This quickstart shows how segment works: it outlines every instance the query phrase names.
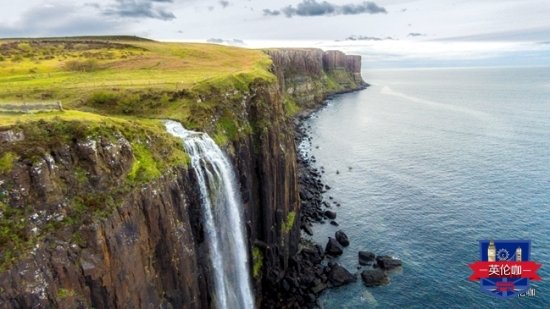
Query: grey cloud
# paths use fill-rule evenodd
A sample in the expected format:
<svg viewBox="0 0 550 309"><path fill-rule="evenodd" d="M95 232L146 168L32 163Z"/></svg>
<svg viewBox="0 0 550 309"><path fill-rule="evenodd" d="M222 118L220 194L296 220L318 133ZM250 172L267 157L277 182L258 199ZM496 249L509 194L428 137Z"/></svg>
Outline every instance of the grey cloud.
<svg viewBox="0 0 550 309"><path fill-rule="evenodd" d="M303 0L295 6L290 5L278 10L263 9L264 16L276 16L283 14L289 18L295 16L323 16L346 15L369 14L379 14L381 13L386 14L387 12L385 8L380 6L373 2L365 1L358 4L349 4L339 5L327 2L327 1L318 2L315 0Z"/></svg>
<svg viewBox="0 0 550 309"><path fill-rule="evenodd" d="M278 10L263 9L265 10L263 10L264 16L277 16L281 14L282 13Z"/></svg>
<svg viewBox="0 0 550 309"><path fill-rule="evenodd" d="M421 33L412 32L407 35L410 37L415 37L426 36L426 34L422 33Z"/></svg>
<svg viewBox="0 0 550 309"><path fill-rule="evenodd" d="M219 1L220 5L224 8L225 8L229 5L229 1L221 0L223 1Z"/></svg>
<svg viewBox="0 0 550 309"><path fill-rule="evenodd" d="M102 12L106 15L123 17L136 18L142 17L164 20L171 20L177 18L174 14L162 8L157 7L154 3L172 3L172 0L115 0L117 3L111 6L107 9Z"/></svg>
<svg viewBox="0 0 550 309"><path fill-rule="evenodd" d="M209 43L224 43L224 40L219 38L211 38L206 41Z"/></svg>
<svg viewBox="0 0 550 309"><path fill-rule="evenodd" d="M376 14L381 13L386 14L387 12L384 7L379 6L375 3L371 2L364 2L358 5L354 4L350 4L342 5L341 8L342 14L347 15L365 14L363 13L371 14Z"/></svg>
<svg viewBox="0 0 550 309"><path fill-rule="evenodd" d="M378 37L374 37L357 35L353 35L345 39L348 41L374 41L391 40L395 40L393 37L389 36L384 38Z"/></svg>
<svg viewBox="0 0 550 309"><path fill-rule="evenodd" d="M0 37L24 37L55 36L88 35L94 35L120 33L125 32L125 25L120 23L95 16L86 11L85 6L63 5L52 6L44 5L35 7L23 13L18 21L14 24L8 25L0 23Z"/></svg>

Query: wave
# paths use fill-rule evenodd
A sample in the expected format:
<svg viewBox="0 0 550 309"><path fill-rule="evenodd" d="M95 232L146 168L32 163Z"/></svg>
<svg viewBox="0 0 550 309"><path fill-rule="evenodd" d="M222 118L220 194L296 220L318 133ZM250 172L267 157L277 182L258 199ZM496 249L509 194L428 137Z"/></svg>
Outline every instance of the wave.
<svg viewBox="0 0 550 309"><path fill-rule="evenodd" d="M457 112L474 117L484 122L493 122L495 121L494 117L487 113L473 109L461 106L457 106L434 101L412 96L399 92L395 91L388 86L384 86L380 91L381 94L393 96L401 98L415 103L420 104L431 107L435 109L445 110L455 112Z"/></svg>

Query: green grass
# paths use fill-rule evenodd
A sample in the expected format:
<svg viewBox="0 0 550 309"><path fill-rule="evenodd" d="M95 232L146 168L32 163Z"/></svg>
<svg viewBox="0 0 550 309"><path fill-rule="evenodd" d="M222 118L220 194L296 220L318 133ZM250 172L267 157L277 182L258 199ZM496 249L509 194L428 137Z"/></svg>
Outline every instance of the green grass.
<svg viewBox="0 0 550 309"><path fill-rule="evenodd" d="M12 152L5 152L0 158L0 174L6 174L10 172L12 170L14 162L17 158L16 154Z"/></svg>
<svg viewBox="0 0 550 309"><path fill-rule="evenodd" d="M284 108L285 112L288 117L291 117L295 115L299 112L300 112L300 108L297 104L290 96L286 95L284 101Z"/></svg>
<svg viewBox="0 0 550 309"><path fill-rule="evenodd" d="M287 216L286 220L283 223L282 227L282 231L284 234L288 234L293 227L296 219L296 212L294 211L290 211Z"/></svg>
<svg viewBox="0 0 550 309"><path fill-rule="evenodd" d="M253 270L252 275L253 273L253 278L257 279L261 277L263 264L263 256L262 252L260 248L256 246L254 246L252 250L252 254Z"/></svg>
<svg viewBox="0 0 550 309"><path fill-rule="evenodd" d="M0 42L0 55L3 59L0 63L0 101L33 100L49 97L71 103L92 95L95 91L114 88L122 90L152 88L150 89L175 91L213 85L229 85L242 87L256 78L274 78L268 69L272 61L262 51L207 44L172 43L132 40L127 41L77 40L9 40Z"/></svg>
<svg viewBox="0 0 550 309"><path fill-rule="evenodd" d="M2 104L18 104L26 102L50 102L61 101L66 109L73 110L68 114L87 112L86 118L92 117L91 113L118 117L133 116L139 118L173 119L181 122L188 128L209 131L218 143L224 145L246 133L235 129L247 125L237 121L238 116L224 111L235 109L226 102L240 102L251 84L259 80L270 83L277 79L270 71L272 60L263 51L208 44L186 43L162 43L134 37L118 36L102 37L86 37L0 40L0 111ZM33 116L0 112L0 126L12 124L17 121L33 120ZM214 113L220 113L220 124L214 127L208 127Z"/></svg>
<svg viewBox="0 0 550 309"><path fill-rule="evenodd" d="M146 146L138 143L133 143L132 148L134 153L135 159L133 163L132 168L128 176L129 180L133 182L146 182L160 177L161 173L153 156Z"/></svg>
<svg viewBox="0 0 550 309"><path fill-rule="evenodd" d="M71 289L61 288L57 291L57 297L60 299L64 299L70 297L72 297L76 295L75 291Z"/></svg>

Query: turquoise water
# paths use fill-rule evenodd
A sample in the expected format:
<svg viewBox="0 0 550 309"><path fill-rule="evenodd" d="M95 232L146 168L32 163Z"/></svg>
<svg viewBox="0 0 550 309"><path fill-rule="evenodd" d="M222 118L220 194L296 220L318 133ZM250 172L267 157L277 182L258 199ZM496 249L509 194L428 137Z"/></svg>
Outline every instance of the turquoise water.
<svg viewBox="0 0 550 309"><path fill-rule="evenodd" d="M333 189L327 194L343 204L338 210L339 228L327 224L315 226L314 239L324 245L328 236L341 228L348 234L352 243L337 261L352 270L357 270L357 250L368 250L380 254L390 254L403 260L403 270L392 274L390 285L368 289L360 282L326 292L320 300L324 308L404 307L413 308L491 308L495 307L550 308L550 234L550 68L501 68L497 69L451 69L367 71L364 75L372 86L365 91L339 96L309 121L312 127L312 152L326 171L324 179ZM540 274L544 281L531 283L536 292L535 296L504 300L498 300L480 292L478 283L467 281L470 271L467 265L479 258L478 239L532 239L532 259L543 264Z"/></svg>

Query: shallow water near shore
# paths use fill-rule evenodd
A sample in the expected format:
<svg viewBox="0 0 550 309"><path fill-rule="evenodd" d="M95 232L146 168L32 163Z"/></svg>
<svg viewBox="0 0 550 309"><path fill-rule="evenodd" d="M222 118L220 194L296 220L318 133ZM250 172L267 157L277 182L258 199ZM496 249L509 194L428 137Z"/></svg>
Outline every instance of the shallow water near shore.
<svg viewBox="0 0 550 309"><path fill-rule="evenodd" d="M315 225L313 239L324 246L328 236L333 236L336 230L344 229L352 243L336 261L356 272L358 250L366 250L394 256L403 260L403 270L390 274L390 285L366 289L360 280L353 284L325 292L319 301L324 308L395 307L420 308L510 307L541 308L550 304L550 195L550 68L477 68L470 69L390 70L367 71L364 75L372 86L366 90L338 96L310 119L312 142L311 151L317 160L316 166L325 166L324 182L333 188L324 197L331 196L343 205L337 208L339 228L328 224ZM536 291L535 296L503 300L494 299L480 291L478 282L467 281L471 269L466 265L479 259L478 239L529 239L533 242L531 259L544 264L539 273L544 280L530 283Z"/></svg>

